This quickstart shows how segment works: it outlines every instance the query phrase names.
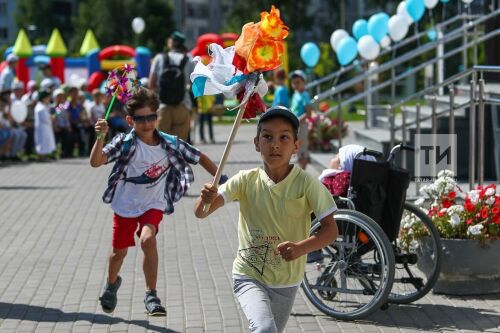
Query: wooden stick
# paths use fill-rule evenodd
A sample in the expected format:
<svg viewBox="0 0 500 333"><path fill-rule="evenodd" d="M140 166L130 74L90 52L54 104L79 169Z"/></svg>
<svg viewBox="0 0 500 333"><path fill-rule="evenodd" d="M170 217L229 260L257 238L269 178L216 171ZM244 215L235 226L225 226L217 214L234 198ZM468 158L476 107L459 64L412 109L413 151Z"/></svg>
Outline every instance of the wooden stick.
<svg viewBox="0 0 500 333"><path fill-rule="evenodd" d="M246 91L244 97L240 106L234 123L232 127L228 141L226 144L221 160L217 169L216 174L211 184L217 186L219 182L228 157L233 143L237 132L241 123L245 110L248 101L253 94L256 86L259 80L259 74L256 74L249 77L246 86ZM210 204L204 204L203 210L206 214L210 208Z"/></svg>

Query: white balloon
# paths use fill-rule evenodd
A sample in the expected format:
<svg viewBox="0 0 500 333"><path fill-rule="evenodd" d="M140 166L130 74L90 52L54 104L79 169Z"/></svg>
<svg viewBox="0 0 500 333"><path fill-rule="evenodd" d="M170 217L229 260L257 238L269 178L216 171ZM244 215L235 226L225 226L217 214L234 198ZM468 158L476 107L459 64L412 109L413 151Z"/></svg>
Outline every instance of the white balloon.
<svg viewBox="0 0 500 333"><path fill-rule="evenodd" d="M435 7L439 1L440 0L424 0L424 4L426 8L431 9Z"/></svg>
<svg viewBox="0 0 500 333"><path fill-rule="evenodd" d="M357 45L358 51L360 55L364 58L368 60L372 60L374 59L379 55L380 51L380 47L373 37L370 35L365 35L360 38Z"/></svg>
<svg viewBox="0 0 500 333"><path fill-rule="evenodd" d="M388 31L390 36L393 41L397 42L401 40L406 36L408 32L408 28L409 28L403 15L399 14L396 14L391 17L388 22Z"/></svg>
<svg viewBox="0 0 500 333"><path fill-rule="evenodd" d="M474 0L462 0L463 3L468 4L472 3Z"/></svg>
<svg viewBox="0 0 500 333"><path fill-rule="evenodd" d="M28 113L27 106L21 101L17 100L12 103L11 110L11 115L14 120L18 123L22 123L26 118Z"/></svg>
<svg viewBox="0 0 500 333"><path fill-rule="evenodd" d="M391 43L391 39L390 37L386 35L380 42L380 44L383 48L387 48L389 47Z"/></svg>
<svg viewBox="0 0 500 333"><path fill-rule="evenodd" d="M408 13L406 9L406 1L401 1L403 2L400 2L397 8L397 14L401 15L404 17L407 24L408 25L412 24L413 23L413 19L411 17Z"/></svg>
<svg viewBox="0 0 500 333"><path fill-rule="evenodd" d="M132 28L136 34L139 34L143 32L145 28L145 22L143 18L139 17L135 17L132 21Z"/></svg>
<svg viewBox="0 0 500 333"><path fill-rule="evenodd" d="M332 34L330 39L330 43L334 51L337 52L337 47L340 42L343 38L348 37L349 35L346 30L340 29L336 29Z"/></svg>

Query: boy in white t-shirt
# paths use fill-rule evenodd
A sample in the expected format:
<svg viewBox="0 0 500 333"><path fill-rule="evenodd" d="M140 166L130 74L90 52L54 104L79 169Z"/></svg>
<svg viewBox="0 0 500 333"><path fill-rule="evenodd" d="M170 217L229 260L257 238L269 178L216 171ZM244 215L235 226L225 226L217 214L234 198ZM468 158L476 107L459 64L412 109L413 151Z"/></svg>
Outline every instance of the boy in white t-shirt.
<svg viewBox="0 0 500 333"><path fill-rule="evenodd" d="M331 195L318 180L290 162L292 155L297 153L299 146L297 135L299 124L298 118L285 107L276 106L264 113L258 121L257 135L254 139L256 151L260 152L263 162L263 167L241 171L218 189L210 184L205 184L196 202L194 210L197 217L204 218L228 202L238 200L240 205L240 216L238 224L238 237L239 241L238 254L233 264L234 292L250 324L250 331L255 332L281 332L285 327L299 286L303 277L307 253L325 247L336 239L338 232L333 216L336 206ZM309 236L311 210L318 216L322 227L315 235ZM206 204L210 204L210 208L207 212L202 208Z"/></svg>
<svg viewBox="0 0 500 333"><path fill-rule="evenodd" d="M114 137L111 142L104 146L108 125L105 120L99 119L94 127L98 138L93 147L90 158L91 166L98 167L104 164L116 161L108 180L108 186L103 196L104 202L111 203L114 214L112 249L109 259L108 278L100 300L103 310L108 313L113 312L117 302L117 291L121 283L121 278L118 274L129 246L134 246L134 232L139 237L144 256L143 264L146 286L145 305L148 315L164 316L166 311L157 295L156 289L158 262L156 235L164 213L171 214L174 210L173 206L185 193L194 179L190 164L200 163L210 174L215 175L217 167L205 154L177 137L156 130L159 101L157 94L145 88L140 88L126 103L127 121L133 129L129 134L121 133Z"/></svg>

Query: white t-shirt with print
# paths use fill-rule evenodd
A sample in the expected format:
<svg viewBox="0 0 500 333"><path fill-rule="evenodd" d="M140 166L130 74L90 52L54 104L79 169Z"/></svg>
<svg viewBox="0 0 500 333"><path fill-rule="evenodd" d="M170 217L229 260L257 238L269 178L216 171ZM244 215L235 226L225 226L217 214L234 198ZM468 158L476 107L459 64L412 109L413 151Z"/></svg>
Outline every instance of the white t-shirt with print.
<svg viewBox="0 0 500 333"><path fill-rule="evenodd" d="M137 144L135 153L127 166L123 177L119 180L111 206L114 212L123 217L137 217L151 209L157 209L163 211L167 204L165 197L164 198L166 177L170 167L167 154L160 144L153 146L147 145L137 137Z"/></svg>

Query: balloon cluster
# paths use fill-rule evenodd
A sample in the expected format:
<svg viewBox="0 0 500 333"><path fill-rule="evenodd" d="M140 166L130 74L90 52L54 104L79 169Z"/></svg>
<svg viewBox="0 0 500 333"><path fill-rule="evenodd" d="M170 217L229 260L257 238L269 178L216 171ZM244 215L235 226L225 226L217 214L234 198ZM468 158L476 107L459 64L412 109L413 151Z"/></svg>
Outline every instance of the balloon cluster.
<svg viewBox="0 0 500 333"><path fill-rule="evenodd" d="M359 19L355 21L352 27L352 38L346 30L338 29L333 32L330 39L330 43L337 56L339 62L343 67L352 62L358 55L367 60L373 60L379 55L381 48L386 48L390 46L391 42L398 42L405 38L408 33L410 25L421 20L424 14L426 9L431 10L440 2L446 4L450 0L404 0L399 3L396 14L390 17L384 12L374 14L367 20L363 19ZM465 4L469 5L474 0L462 0ZM301 53L302 59L307 63ZM309 42L302 47L304 48Z"/></svg>

